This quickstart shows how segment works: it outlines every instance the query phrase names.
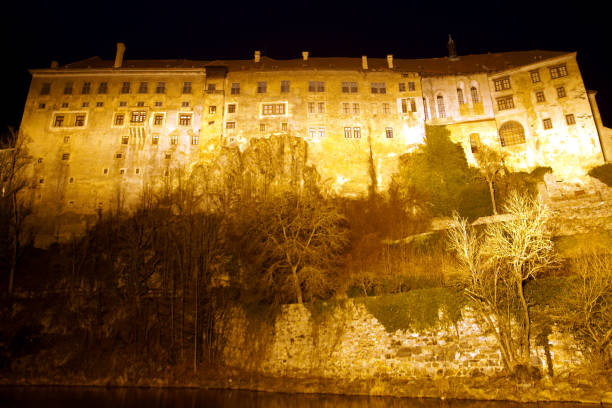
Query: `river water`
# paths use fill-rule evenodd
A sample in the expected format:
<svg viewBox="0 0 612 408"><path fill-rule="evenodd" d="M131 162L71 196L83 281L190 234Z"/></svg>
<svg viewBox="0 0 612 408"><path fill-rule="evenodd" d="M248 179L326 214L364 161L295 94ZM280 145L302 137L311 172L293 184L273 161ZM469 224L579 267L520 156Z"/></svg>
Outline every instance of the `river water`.
<svg viewBox="0 0 612 408"><path fill-rule="evenodd" d="M579 408L596 407L599 405L590 405L566 403L541 403L523 404L507 402L466 401L456 400L412 399L381 397L273 393L227 390L171 389L63 387L0 387L0 408L20 407L39 408L132 408L140 407L153 408L175 407L180 408L365 408Z"/></svg>

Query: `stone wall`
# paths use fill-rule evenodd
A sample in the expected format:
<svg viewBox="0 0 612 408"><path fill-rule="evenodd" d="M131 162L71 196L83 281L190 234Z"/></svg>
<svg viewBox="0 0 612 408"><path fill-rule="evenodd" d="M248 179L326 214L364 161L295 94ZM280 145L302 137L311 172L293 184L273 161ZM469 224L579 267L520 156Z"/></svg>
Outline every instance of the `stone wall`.
<svg viewBox="0 0 612 408"><path fill-rule="evenodd" d="M284 306L273 326L258 325L257 332L249 331L247 321L243 312L235 310L232 317L225 350L225 359L230 366L272 377L323 378L334 380L350 381L374 379L397 380L414 380L451 377L456 378L499 374L504 368L495 339L491 334L483 332L475 314L468 307L462 311L462 319L454 324L441 315L441 325L422 331L400 330L389 334L380 322L359 302L348 301L342 306L337 306L323 317L314 317L306 307L295 304ZM548 338L548 347L556 374L576 368L582 361L581 355L568 337L554 331ZM547 372L547 353L544 347L534 345L533 364L539 365L543 372Z"/></svg>

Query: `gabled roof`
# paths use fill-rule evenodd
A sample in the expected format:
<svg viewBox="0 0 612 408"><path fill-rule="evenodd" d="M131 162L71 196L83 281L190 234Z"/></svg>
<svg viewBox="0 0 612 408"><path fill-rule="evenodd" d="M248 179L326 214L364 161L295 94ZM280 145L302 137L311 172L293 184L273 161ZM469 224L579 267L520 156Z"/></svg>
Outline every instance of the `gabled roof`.
<svg viewBox="0 0 612 408"><path fill-rule="evenodd" d="M570 52L533 50L527 51L464 55L452 60L447 57L423 59L393 59L394 71L401 72L417 72L423 75L444 75L499 72L570 54ZM124 60L121 69L169 69L202 68L214 66L224 66L230 71L252 70L259 71L272 71L317 70L362 70L362 58L347 58L339 57L323 58L319 57L309 58L306 62L302 59L292 59L278 60L263 56L259 62L255 63L253 59L245 60L224 60L206 61L181 59L175 60ZM83 69L113 69L114 60L103 60L98 57L94 57L64 65L58 70ZM389 71L386 58L368 58L368 71Z"/></svg>

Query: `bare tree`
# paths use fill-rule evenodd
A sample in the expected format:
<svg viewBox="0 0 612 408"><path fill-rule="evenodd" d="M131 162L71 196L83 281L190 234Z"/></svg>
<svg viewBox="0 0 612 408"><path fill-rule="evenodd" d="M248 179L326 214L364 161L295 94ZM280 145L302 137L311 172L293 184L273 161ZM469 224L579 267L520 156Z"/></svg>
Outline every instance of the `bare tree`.
<svg viewBox="0 0 612 408"><path fill-rule="evenodd" d="M474 155L477 161L480 172L487 183L489 188L493 211L494 214L497 214L497 209L495 197L495 183L498 178L503 172L505 168L503 155L498 151L483 144L480 144L477 151Z"/></svg>
<svg viewBox="0 0 612 408"><path fill-rule="evenodd" d="M464 284L465 293L472 299L477 310L489 329L493 332L498 342L506 368L514 372L519 366L528 367L530 359L531 318L528 304L525 298L524 284L531 279L535 279L541 271L552 266L554 262L552 241L547 235L545 225L549 217L549 211L540 198L529 198L512 193L505 206L505 211L509 213L510 220L488 225L482 234L478 234L465 220L455 216L453 227L449 231L448 240L450 246L456 253L460 266L466 277Z"/></svg>
<svg viewBox="0 0 612 408"><path fill-rule="evenodd" d="M16 268L25 248L30 244L33 238L33 233L26 222L32 211L30 197L25 193L29 183L27 175L27 168L31 162L23 137L18 137L17 133L13 128L9 128L8 141L0 148L0 215L3 240L2 244L3 256L6 261L9 275L8 293L10 297L13 291Z"/></svg>
<svg viewBox="0 0 612 408"><path fill-rule="evenodd" d="M310 194L284 194L268 202L261 217L260 227L265 237L264 248L270 259L266 274L271 285L292 286L297 302L303 304L303 287L310 296L321 293L325 288L326 275L333 266L339 253L348 241L347 229L344 223L344 219L333 202Z"/></svg>
<svg viewBox="0 0 612 408"><path fill-rule="evenodd" d="M605 367L612 363L612 255L593 252L582 254L573 261L573 269L577 276L571 282L569 296L564 297L558 317L578 339L582 341L595 363L600 363Z"/></svg>

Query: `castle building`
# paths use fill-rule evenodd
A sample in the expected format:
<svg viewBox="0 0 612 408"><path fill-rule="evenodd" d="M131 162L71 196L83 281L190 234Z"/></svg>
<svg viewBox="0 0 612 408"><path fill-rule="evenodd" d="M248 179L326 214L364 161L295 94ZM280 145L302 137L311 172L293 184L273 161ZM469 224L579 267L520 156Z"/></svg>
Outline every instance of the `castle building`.
<svg viewBox="0 0 612 408"><path fill-rule="evenodd" d="M463 145L468 160L475 165L474 153L482 142L506 153L506 162L513 170L530 170L537 166L552 166L556 180L567 182L582 179L588 170L612 157L612 134L602 126L593 92L586 91L574 52L529 51L457 56L451 39L449 57L432 59L360 58L312 58L306 50L299 59L274 60L255 51L253 59L220 61L166 60L123 60L125 46L119 42L115 61L106 61L96 57L61 66L54 62L49 69L31 69L32 80L20 129L32 156L36 203L54 213L92 214L113 204L118 187L127 193L126 200L135 199L144 182L160 177L169 167L180 166L187 169L214 156L215 151L224 146L245 147L251 139L285 133L308 141L308 159L325 181L341 194L355 195L365 192L370 181L369 167L373 161L379 186L384 188L397 170L399 156L415 149L425 138L425 125L445 125L454 141Z"/></svg>

